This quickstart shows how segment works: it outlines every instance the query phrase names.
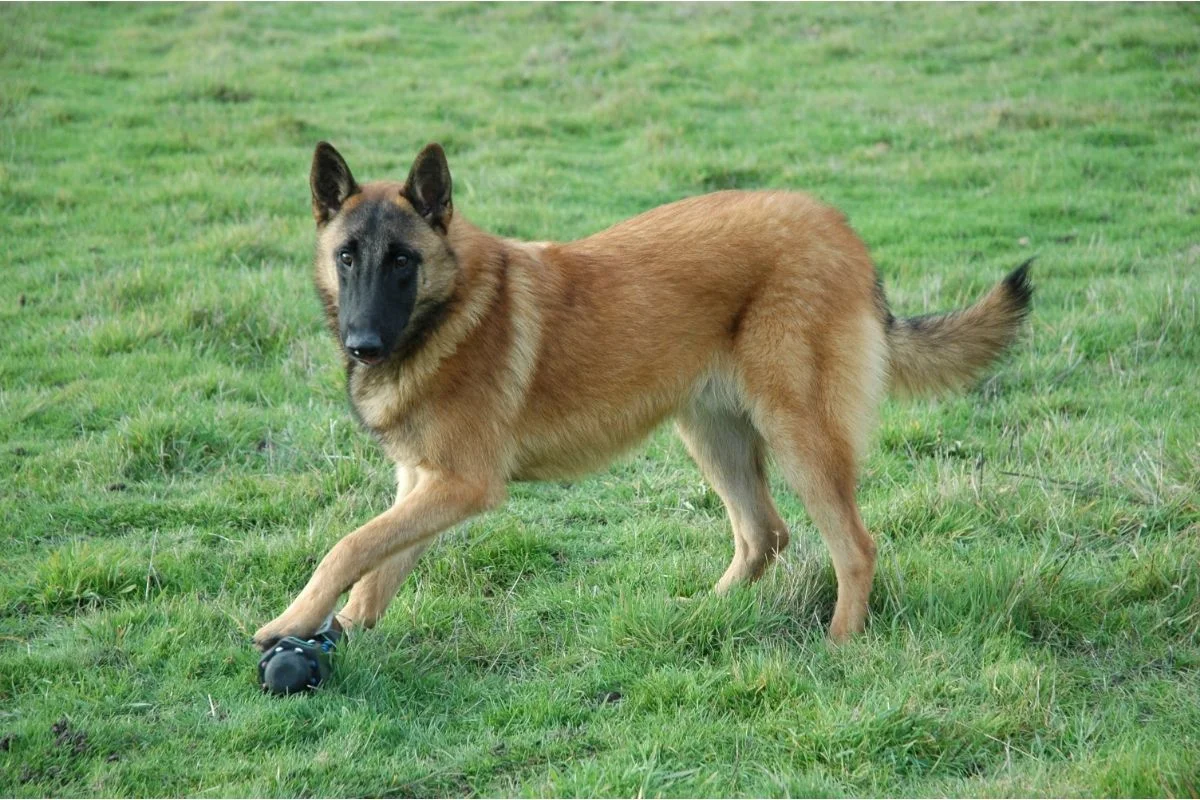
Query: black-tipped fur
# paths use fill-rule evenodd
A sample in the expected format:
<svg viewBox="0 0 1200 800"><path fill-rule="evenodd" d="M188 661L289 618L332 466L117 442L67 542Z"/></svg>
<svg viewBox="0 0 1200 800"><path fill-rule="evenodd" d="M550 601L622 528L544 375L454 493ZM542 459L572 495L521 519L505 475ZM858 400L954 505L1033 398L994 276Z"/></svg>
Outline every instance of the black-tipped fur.
<svg viewBox="0 0 1200 800"><path fill-rule="evenodd" d="M1022 316L1027 316L1030 310L1033 293L1033 286L1029 279L1029 269L1035 258L1031 257L1007 275L1002 282L1012 301Z"/></svg>
<svg viewBox="0 0 1200 800"><path fill-rule="evenodd" d="M886 327L889 345L889 381L892 390L905 394L917 394L960 388L974 380L1007 349L1014 340L1029 312L1033 289L1028 276L1031 258L1015 269L974 305L958 311L903 319L892 319Z"/></svg>

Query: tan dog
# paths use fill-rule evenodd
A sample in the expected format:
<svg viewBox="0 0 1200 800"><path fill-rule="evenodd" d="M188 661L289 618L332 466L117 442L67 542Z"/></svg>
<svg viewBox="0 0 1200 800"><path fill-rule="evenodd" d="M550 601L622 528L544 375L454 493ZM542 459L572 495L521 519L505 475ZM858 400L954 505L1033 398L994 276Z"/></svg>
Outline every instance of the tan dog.
<svg viewBox="0 0 1200 800"><path fill-rule="evenodd" d="M968 310L906 320L891 316L868 251L840 214L801 193L723 191L665 205L573 243L524 243L487 234L453 211L450 175L442 148L433 143L420 152L405 183L377 182L358 185L335 148L321 142L313 157L311 185L318 235L314 280L346 360L351 405L397 466L398 496L392 507L337 543L288 610L256 632L256 643L265 649L285 635L310 636L328 617L346 589L351 596L337 618L344 627L374 626L421 553L442 530L503 502L508 481L572 476L604 466L671 417L691 454L728 509L736 554L715 589L755 580L789 541L788 531L769 494L765 461L769 452L805 505L831 552L839 589L829 635L838 642L864 628L877 551L855 505L856 474L881 401L889 389L913 392L960 387L979 375L1013 340L1030 305L1026 262Z"/></svg>

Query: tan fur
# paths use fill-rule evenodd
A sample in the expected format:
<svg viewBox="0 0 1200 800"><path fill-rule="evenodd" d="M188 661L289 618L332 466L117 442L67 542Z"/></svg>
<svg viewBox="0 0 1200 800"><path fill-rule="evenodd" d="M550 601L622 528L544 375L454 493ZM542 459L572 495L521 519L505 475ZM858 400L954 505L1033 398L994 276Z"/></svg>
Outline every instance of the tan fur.
<svg viewBox="0 0 1200 800"><path fill-rule="evenodd" d="M448 303L446 315L418 349L405 358L353 371L350 388L357 411L397 465L399 492L393 507L343 539L330 551L293 604L255 635L262 647L285 635L310 635L331 612L342 592L352 590L340 619L345 626L372 626L431 539L455 523L503 502L508 481L577 475L604 465L674 417L687 448L728 508L735 541L735 557L716 587L720 590L757 578L790 538L768 492L767 455L773 455L790 486L799 493L832 554L839 594L829 634L839 641L864 628L876 549L861 520L854 498L858 467L888 383L910 390L931 377L944 385L973 374L1011 339L1016 323L1000 289L929 338L915 334L886 314L867 249L839 213L802 194L778 192L719 192L662 206L573 243L521 243L484 233L454 212L444 235L429 226L417 244L426 260L417 304ZM336 316L337 278L330 265L340 223L336 217L320 228L315 278L328 312ZM400 184L367 184L351 203L400 196Z"/></svg>
<svg viewBox="0 0 1200 800"><path fill-rule="evenodd" d="M975 379L1015 340L1026 310L1005 284L999 284L972 307L955 313L897 321L890 333L889 375L891 388L898 393L912 395L960 389Z"/></svg>

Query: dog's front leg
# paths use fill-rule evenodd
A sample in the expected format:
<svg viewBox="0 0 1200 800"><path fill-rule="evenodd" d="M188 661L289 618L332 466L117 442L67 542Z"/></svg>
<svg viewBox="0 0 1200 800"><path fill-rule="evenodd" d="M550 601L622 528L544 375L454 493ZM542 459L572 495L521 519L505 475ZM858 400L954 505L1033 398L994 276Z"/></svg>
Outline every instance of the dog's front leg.
<svg viewBox="0 0 1200 800"><path fill-rule="evenodd" d="M344 631L373 627L386 610L398 588L415 566L420 557L434 539L430 538L413 546L404 548L364 575L352 587L346 605L336 613L336 619ZM415 487L419 476L416 468L397 462L396 469L397 491L395 505L400 504Z"/></svg>
<svg viewBox="0 0 1200 800"><path fill-rule="evenodd" d="M339 541L324 558L305 587L284 613L258 630L254 637L255 645L264 651L286 636L309 637L315 633L333 610L340 595L366 574L403 550L415 547L464 519L498 505L504 497L503 483L492 479L472 480L440 473L422 471L413 490L390 509Z"/></svg>
<svg viewBox="0 0 1200 800"><path fill-rule="evenodd" d="M336 613L336 619L344 631L373 628L386 610L401 584L412 570L433 539L428 539L411 547L405 548L387 559L378 567L370 571L353 585L346 605Z"/></svg>

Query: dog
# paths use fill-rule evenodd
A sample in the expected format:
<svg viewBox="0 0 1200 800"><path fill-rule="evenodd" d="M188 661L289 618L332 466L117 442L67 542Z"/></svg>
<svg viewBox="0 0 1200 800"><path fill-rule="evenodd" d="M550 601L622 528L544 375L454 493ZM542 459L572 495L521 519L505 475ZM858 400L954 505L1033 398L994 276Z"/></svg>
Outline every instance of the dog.
<svg viewBox="0 0 1200 800"><path fill-rule="evenodd" d="M345 364L353 412L395 464L398 489L394 505L335 544L291 605L254 635L264 651L288 634L307 638L328 622L347 630L374 626L421 554L442 531L504 502L509 481L565 478L601 468L672 417L687 449L727 508L735 552L715 591L754 581L789 542L789 532L768 491L767 460L770 454L828 545L837 580L837 597L828 636L839 643L864 629L877 549L861 518L855 499L857 473L881 402L889 392L912 394L965 387L991 365L1017 337L1031 304L1027 261L964 311L905 319L892 316L868 250L841 213L803 194L778 191L721 191L666 204L578 241L528 243L488 234L456 212L445 152L435 143L419 152L405 181L358 184L338 150L323 141L315 149L309 181L316 227L315 285ZM338 598L349 589L349 599L333 618Z"/></svg>

